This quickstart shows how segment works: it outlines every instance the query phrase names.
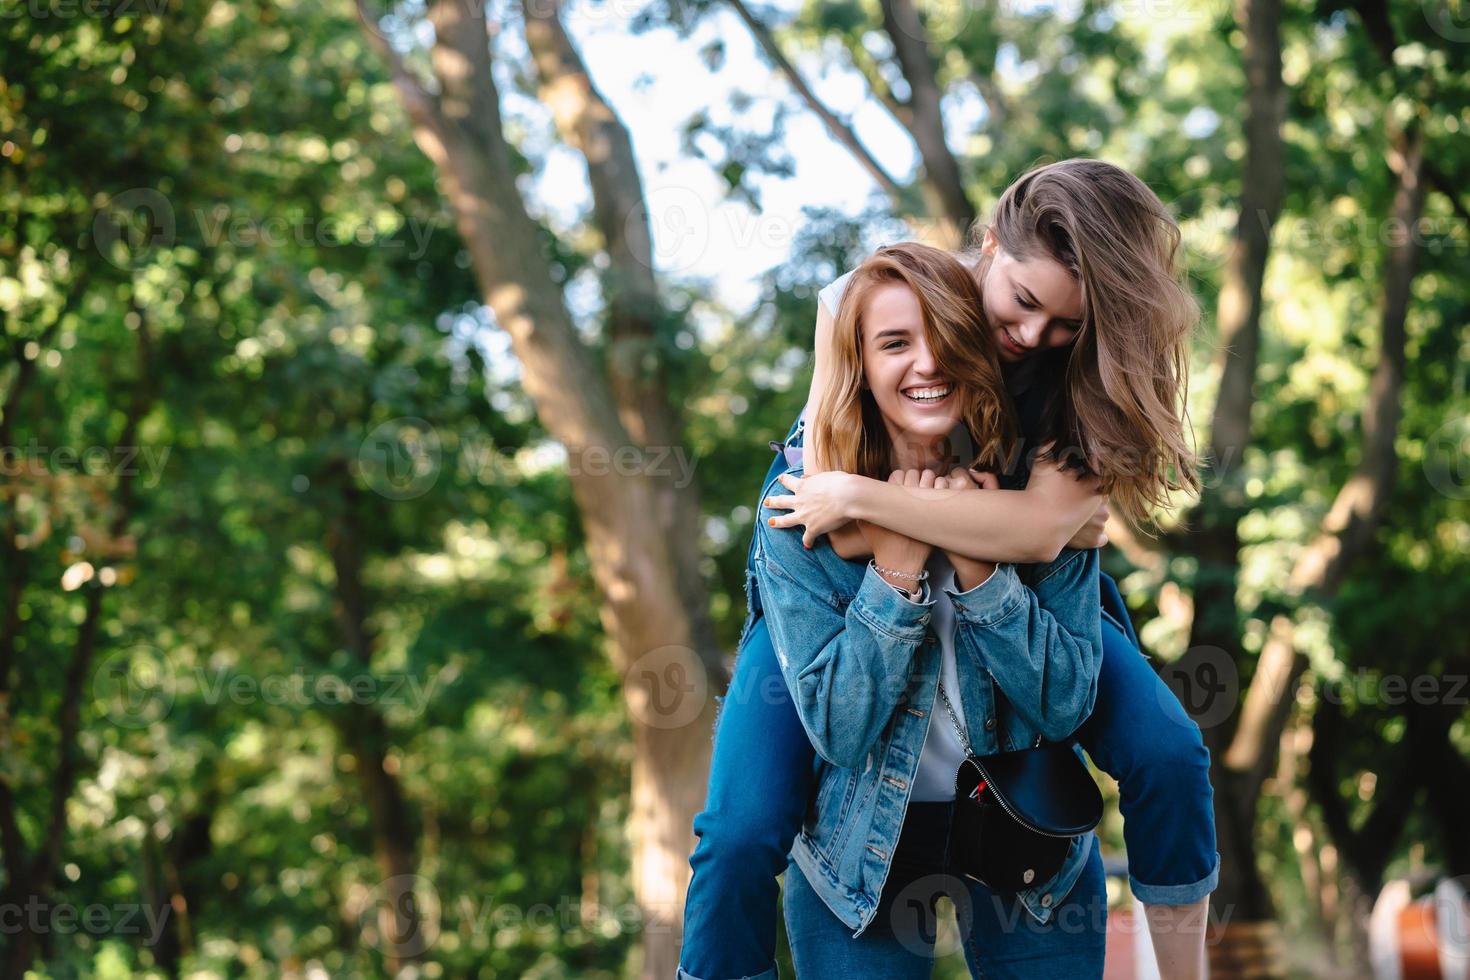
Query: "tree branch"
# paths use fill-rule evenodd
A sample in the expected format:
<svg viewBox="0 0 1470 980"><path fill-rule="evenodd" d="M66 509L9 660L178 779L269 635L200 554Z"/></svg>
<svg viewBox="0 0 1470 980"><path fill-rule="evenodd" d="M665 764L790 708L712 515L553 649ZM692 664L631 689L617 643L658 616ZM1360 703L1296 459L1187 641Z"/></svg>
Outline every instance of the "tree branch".
<svg viewBox="0 0 1470 980"><path fill-rule="evenodd" d="M910 89L910 123L907 128L918 146L924 169L924 185L931 215L942 225L945 238L951 246L959 246L976 219L976 212L966 193L960 166L947 144L942 111L942 95L924 24L913 0L881 0L884 28L894 48L896 59Z"/></svg>
<svg viewBox="0 0 1470 980"><path fill-rule="evenodd" d="M479 145L483 152L490 152L503 142L498 95L492 73L485 4L458 0L441 0L429 5L429 20L435 31L435 41L430 52L431 67L440 87L439 110L446 122L456 126Z"/></svg>
<svg viewBox="0 0 1470 980"><path fill-rule="evenodd" d="M652 236L644 191L628 130L594 82L561 20L559 0L523 0L526 36L537 72L542 101L552 108L558 131L586 160L593 200L593 218L607 249L609 265L603 281L608 309L610 381L624 427L638 446L682 445L682 427L669 396L658 334L665 313L655 280ZM698 486L692 482L679 493L671 474L658 474L668 506L663 510L672 555L679 568L677 581L685 607L690 613L695 645L708 673L723 688L727 678L712 620L708 615L708 590L701 567L701 506Z"/></svg>
<svg viewBox="0 0 1470 980"><path fill-rule="evenodd" d="M867 149L850 125L835 114L819 99L792 62L787 58L769 29L750 9L743 0L726 0L746 25L771 62L785 77L809 109L821 119L831 135L848 150L898 207L902 207L905 199L904 190L894 178L888 174Z"/></svg>
<svg viewBox="0 0 1470 980"><path fill-rule="evenodd" d="M378 19L368 8L367 0L356 0L355 7L363 35L369 46L382 58L389 69L390 76L412 125L415 141L425 155L437 166L447 165L448 157L446 142L448 123L440 109L437 99L427 91L417 77L409 70L402 57L388 42L382 34Z"/></svg>

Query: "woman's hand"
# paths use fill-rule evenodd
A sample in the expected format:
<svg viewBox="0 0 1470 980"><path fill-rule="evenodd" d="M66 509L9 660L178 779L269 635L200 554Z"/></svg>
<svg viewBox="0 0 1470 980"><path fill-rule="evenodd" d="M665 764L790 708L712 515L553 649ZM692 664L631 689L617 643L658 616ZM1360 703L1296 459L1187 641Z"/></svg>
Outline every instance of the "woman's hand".
<svg viewBox="0 0 1470 980"><path fill-rule="evenodd" d="M1079 549L1099 548L1107 544L1109 540L1105 529L1110 513L1106 498L1102 497L1095 513L1078 531L1068 543L1068 547Z"/></svg>
<svg viewBox="0 0 1470 980"><path fill-rule="evenodd" d="M841 471L827 471L803 477L784 474L779 477L781 484L791 490L792 494L768 497L763 503L765 508L786 510L790 512L769 519L770 526L780 528L803 527L803 544L810 549L820 535L826 534L848 522L846 509L851 499L851 489L856 477Z"/></svg>
<svg viewBox="0 0 1470 980"><path fill-rule="evenodd" d="M859 521L858 526L872 547L875 565L915 576L920 575L932 550L931 545L875 524ZM932 470L897 470L890 474L889 483L902 486L932 488L938 476ZM910 591L918 585L917 580L881 573L888 582Z"/></svg>
<svg viewBox="0 0 1470 980"><path fill-rule="evenodd" d="M966 591L986 581L995 570L995 563L981 561L946 550L945 554L956 571L956 584L958 591ZM937 488L958 490L995 489L1000 488L995 474L956 468L946 477L938 477L935 484Z"/></svg>

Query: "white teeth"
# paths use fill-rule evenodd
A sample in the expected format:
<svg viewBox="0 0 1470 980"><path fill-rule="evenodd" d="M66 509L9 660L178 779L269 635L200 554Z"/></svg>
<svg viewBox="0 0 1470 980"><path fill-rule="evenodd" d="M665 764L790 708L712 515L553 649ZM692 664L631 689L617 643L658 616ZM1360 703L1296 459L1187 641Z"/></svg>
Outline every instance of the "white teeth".
<svg viewBox="0 0 1470 980"><path fill-rule="evenodd" d="M947 396L952 390L950 386L941 386L932 388L910 390L904 393L911 399L917 401L937 401Z"/></svg>

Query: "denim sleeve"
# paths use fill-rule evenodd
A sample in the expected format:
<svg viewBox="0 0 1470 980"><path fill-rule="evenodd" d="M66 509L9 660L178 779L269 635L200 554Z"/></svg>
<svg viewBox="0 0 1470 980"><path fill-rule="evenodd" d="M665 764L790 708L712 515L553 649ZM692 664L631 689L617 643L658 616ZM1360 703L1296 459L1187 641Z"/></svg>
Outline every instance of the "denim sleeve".
<svg viewBox="0 0 1470 980"><path fill-rule="evenodd" d="M963 593L948 592L956 610L956 651L973 658L991 675L1014 709L1048 741L1059 741L1071 735L1092 712L1103 650L1099 609L1099 563L1096 549L1064 549L1055 561L1037 566L1034 586L1023 585L1013 565L1002 565L983 583Z"/></svg>
<svg viewBox="0 0 1470 980"><path fill-rule="evenodd" d="M842 607L835 584L815 552L802 546L800 529L771 529L762 522L758 523L755 567L771 638L794 704L815 750L830 763L841 768L856 768L876 744L906 690L915 654L925 639L933 600L913 603L868 567L853 598Z"/></svg>

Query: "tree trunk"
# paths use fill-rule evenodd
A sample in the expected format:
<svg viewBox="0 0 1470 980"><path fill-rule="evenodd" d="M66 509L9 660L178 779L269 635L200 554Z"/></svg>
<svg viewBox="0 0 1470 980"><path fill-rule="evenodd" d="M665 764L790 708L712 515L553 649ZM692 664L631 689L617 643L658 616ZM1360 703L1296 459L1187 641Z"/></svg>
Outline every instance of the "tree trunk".
<svg viewBox="0 0 1470 980"><path fill-rule="evenodd" d="M611 388L625 429L648 461L685 451L679 419L668 394L659 337L660 325L668 316L659 294L646 199L627 129L593 83L561 20L561 0L525 0L523 5L528 43L537 69L543 101L552 107L559 134L585 158L592 192L594 224L601 234L610 263L603 279L611 343L607 360ZM709 597L702 564L700 488L691 457L684 457L689 466L650 465L648 475L655 481L684 606L689 612L699 654L714 676L724 671L709 612Z"/></svg>
<svg viewBox="0 0 1470 980"><path fill-rule="evenodd" d="M423 921L415 896L417 829L407 797L390 765L391 733L377 705L350 701L336 708L336 727L343 742L354 758L357 778L370 816L375 859L383 879L375 890L377 938L373 946L383 953L389 974L395 974L406 964L423 958L437 924ZM363 578L358 513L360 493L344 463L336 460L331 467L341 491L338 513L332 516L327 543L335 575L335 611L344 645L362 670L371 669L374 639L369 623L371 603Z"/></svg>
<svg viewBox="0 0 1470 980"><path fill-rule="evenodd" d="M1246 120L1247 147L1238 219L1229 250L1217 310L1220 388L1212 420L1208 487L1194 516L1199 529L1192 544L1199 561L1189 647L1223 649L1237 664L1242 660L1236 592L1239 539L1237 525L1246 505L1239 466L1250 435L1262 305L1262 291L1272 229L1282 203L1282 130L1286 95L1281 75L1280 0L1238 0L1234 14L1245 38ZM1221 868L1220 886L1212 900L1216 908L1230 908L1233 922L1269 921L1272 914L1269 898L1256 869L1255 813L1258 794L1250 785L1261 760L1256 759L1245 774L1223 765L1233 731L1227 723L1203 728L1210 752ZM1213 972L1235 969L1239 951L1221 950L1222 943L1212 947Z"/></svg>
<svg viewBox="0 0 1470 980"><path fill-rule="evenodd" d="M81 728L81 709L99 647L98 638L106 586L96 581L85 584L85 607L64 677L57 717L57 756L50 780L51 793L48 807L40 823L43 835L34 855L30 856L19 828L14 797L0 778L0 843L4 844L8 880L0 905L37 903L43 906L50 901L53 877L61 859L67 832L67 804L79 778L83 762L78 745ZM154 359L148 319L137 305L135 294L128 299L139 318L137 333L137 375L117 447L137 446L139 426L154 402ZM136 470L124 467L117 476L106 533L112 542L124 537L133 516ZM0 972L5 979L25 977L37 953L36 934L23 928L4 952ZM11 664L6 664L5 691L7 696Z"/></svg>
<svg viewBox="0 0 1470 980"><path fill-rule="evenodd" d="M421 149L437 167L483 296L523 367L523 386L549 433L567 448L573 495L584 525L591 568L602 598L601 615L615 665L623 674L634 735L631 840L634 892L644 916L642 976L669 977L676 969L694 815L702 804L714 711L710 688L724 679L700 648L698 615L685 606L681 570L664 515L669 495L687 492L656 481L646 467L611 466L615 453L637 453L640 445L624 424L625 412L579 339L542 246L542 231L530 217L515 185L516 171L503 135L483 8L442 0L430 9L436 36L433 63L440 94L429 94L368 21L363 34L389 65ZM474 106L473 113L456 115L462 106Z"/></svg>

